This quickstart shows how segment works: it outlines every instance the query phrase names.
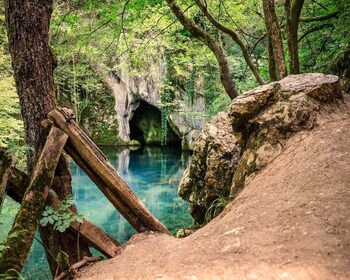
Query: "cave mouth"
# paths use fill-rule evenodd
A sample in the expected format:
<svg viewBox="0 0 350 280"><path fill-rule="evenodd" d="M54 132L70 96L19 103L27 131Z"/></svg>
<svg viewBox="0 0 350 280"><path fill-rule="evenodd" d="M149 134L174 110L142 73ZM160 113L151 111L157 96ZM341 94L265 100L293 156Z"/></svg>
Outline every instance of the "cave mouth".
<svg viewBox="0 0 350 280"><path fill-rule="evenodd" d="M142 145L151 145L160 146L162 141L162 130L161 113L159 109L155 107L144 101L140 101L140 104L137 108L132 118L129 123L130 131L130 140L136 140ZM181 146L181 141L180 137L176 134L167 122L167 146Z"/></svg>

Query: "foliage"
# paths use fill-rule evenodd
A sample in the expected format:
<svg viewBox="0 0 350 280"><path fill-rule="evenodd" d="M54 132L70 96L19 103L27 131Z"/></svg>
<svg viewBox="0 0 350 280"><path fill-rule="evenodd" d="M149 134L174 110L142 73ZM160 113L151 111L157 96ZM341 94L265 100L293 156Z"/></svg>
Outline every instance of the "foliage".
<svg viewBox="0 0 350 280"><path fill-rule="evenodd" d="M205 223L207 223L219 215L232 200L232 198L230 197L222 197L220 196L212 202L211 206L207 209L205 216Z"/></svg>
<svg viewBox="0 0 350 280"><path fill-rule="evenodd" d="M346 47L350 42L350 32L349 28L350 24L350 3L346 0L341 0L337 1L324 1L321 6L318 2L306 1L302 13L302 18L308 18L324 16L330 14L335 11L339 11L338 15L327 20L306 22L301 21L299 34L302 39L299 43L300 51L299 53L303 72L329 72L331 67L332 67L335 59ZM307 33L313 30L315 32Z"/></svg>
<svg viewBox="0 0 350 280"><path fill-rule="evenodd" d="M11 77L5 77L0 82L0 146L6 146L12 143L18 145L23 144L23 123L20 116L20 112L18 99L15 88L13 78Z"/></svg>
<svg viewBox="0 0 350 280"><path fill-rule="evenodd" d="M0 279L7 280L25 280L25 279L20 272L19 272L15 270L10 270L8 271L4 274L0 274ZM16 276L12 275L15 274Z"/></svg>
<svg viewBox="0 0 350 280"><path fill-rule="evenodd" d="M46 226L47 224L51 224L55 230L63 232L67 229L72 222L76 221L81 223L83 221L83 217L80 215L74 215L72 211L69 209L75 202L73 196L68 196L59 203L55 209L51 206L45 206L45 210L43 211L41 220L40 221L41 226Z"/></svg>
<svg viewBox="0 0 350 280"><path fill-rule="evenodd" d="M24 138L23 122L21 118L20 108L13 77L12 76L12 71L10 63L10 56L0 44L0 146L8 147L7 151L12 157L19 167L23 169L25 166L26 155L31 149L25 145Z"/></svg>

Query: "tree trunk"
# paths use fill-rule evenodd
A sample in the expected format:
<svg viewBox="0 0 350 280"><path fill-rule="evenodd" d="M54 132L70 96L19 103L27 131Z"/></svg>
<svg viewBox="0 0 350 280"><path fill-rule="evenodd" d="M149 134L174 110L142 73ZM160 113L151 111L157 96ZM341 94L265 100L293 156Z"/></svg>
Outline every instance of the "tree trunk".
<svg viewBox="0 0 350 280"><path fill-rule="evenodd" d="M28 158L28 173L30 174L33 168L35 160L40 152L45 142L47 134L41 125L41 121L47 118L47 113L55 107L55 103L52 97L53 91L53 72L55 65L55 61L49 45L49 33L50 21L53 5L53 0L7 0L5 9L9 48L12 59L12 64L14 71L14 76L21 107L21 111L25 128L25 136L27 144L33 149ZM70 263L77 261L82 259L84 254L89 254L88 247L83 244L79 244L76 240L76 236L69 240L60 234L48 228L40 230L44 245L51 252L46 254L56 256L63 250L70 256ZM62 156L56 171L58 175L55 180L61 180L63 188L54 188L55 192L59 194L66 194L71 192L70 177L70 173L68 169L68 165ZM49 262L53 275L56 271L56 262L52 261L50 256ZM79 257L72 257L77 254ZM62 195L58 197L62 200Z"/></svg>
<svg viewBox="0 0 350 280"><path fill-rule="evenodd" d="M289 70L291 74L299 74L300 70L298 50L298 29L300 16L302 7L304 3L304 0L287 0L285 1L286 25L287 41L288 45L289 61Z"/></svg>
<svg viewBox="0 0 350 280"><path fill-rule="evenodd" d="M274 58L274 50L272 45L272 41L270 37L271 36L267 36L268 52L268 66L269 76L271 81L277 81L276 68Z"/></svg>
<svg viewBox="0 0 350 280"><path fill-rule="evenodd" d="M271 75L272 73L269 74L272 81L275 76L278 80L282 79L287 76L287 72L284 54L282 37L280 27L277 18L275 10L274 0L263 0L263 5L264 15L267 33L268 34L269 46L272 46L273 53L273 57L270 57L269 62L270 64L274 63L275 75ZM269 65L269 69L273 69L273 67ZM269 47L269 54L271 49Z"/></svg>
<svg viewBox="0 0 350 280"><path fill-rule="evenodd" d="M6 195L6 193L8 182L10 175L12 159L10 156L6 155L6 149L0 147L0 215L1 213L1 212L3 201Z"/></svg>
<svg viewBox="0 0 350 280"><path fill-rule="evenodd" d="M48 137L45 145L32 174L29 185L25 193L22 201L20 210L18 212L12 228L9 233L6 245L0 259L0 274L6 273L15 276L22 271L24 264L27 259L34 237L35 231L38 227L42 212L44 208L47 197L54 178L55 170L61 154L68 137L63 131L57 128L52 128Z"/></svg>
<svg viewBox="0 0 350 280"><path fill-rule="evenodd" d="M195 23L193 20L185 16L185 15L178 5L177 5L175 0L167 0L168 5L174 14L178 19L183 26L188 30L196 37L203 41L209 48L215 56L219 66L220 76L221 82L230 98L233 99L238 96L238 93L231 78L231 75L226 57L222 48L211 36L197 25Z"/></svg>
<svg viewBox="0 0 350 280"><path fill-rule="evenodd" d="M33 150L28 159L28 172L31 173L36 156L41 150L45 142L47 134L41 126L41 121L46 118L48 112L54 108L55 103L51 95L53 91L53 78L54 62L49 43L49 28L52 9L52 0L7 0L6 13L6 18L8 33L9 47L12 59L12 63L16 85L21 107L21 111L25 128L25 137L27 143Z"/></svg>

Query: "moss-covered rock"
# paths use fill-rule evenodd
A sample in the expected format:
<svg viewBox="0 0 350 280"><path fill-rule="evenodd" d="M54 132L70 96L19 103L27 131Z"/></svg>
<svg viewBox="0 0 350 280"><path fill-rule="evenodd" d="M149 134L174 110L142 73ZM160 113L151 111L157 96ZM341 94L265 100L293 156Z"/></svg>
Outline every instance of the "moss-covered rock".
<svg viewBox="0 0 350 280"><path fill-rule="evenodd" d="M233 132L237 137L239 143L243 150L242 156L235 171L231 188L231 196L234 196L245 186L247 178L265 166L281 153L286 141L295 133L299 131L312 129L317 123L317 116L322 113L329 114L329 111L336 109L337 102L341 101L343 96L340 80L337 76L320 74L315 74L291 75L280 81L259 87L240 96L235 99L230 106L229 115L231 117L233 128Z"/></svg>
<svg viewBox="0 0 350 280"><path fill-rule="evenodd" d="M291 75L280 81L259 87L239 96L233 100L229 110L229 114L221 113L205 126L195 145L192 159L182 178L179 188L179 194L190 202L190 212L198 223L203 222L205 214L211 205L215 205L218 197L226 196L235 197L245 186L250 178L280 154L289 138L299 131L312 129L317 124L319 119L324 120L331 117L337 109L343 98L343 92L338 76L319 74L304 74L302 75ZM321 114L323 118L318 118Z"/></svg>
<svg viewBox="0 0 350 280"><path fill-rule="evenodd" d="M240 156L240 150L236 144L237 140L233 134L231 121L226 113L221 112L210 122L206 125L196 141L191 161L183 176L179 186L179 195L190 202L190 212L197 223L201 224L204 222L206 213L216 199L228 196L233 174Z"/></svg>

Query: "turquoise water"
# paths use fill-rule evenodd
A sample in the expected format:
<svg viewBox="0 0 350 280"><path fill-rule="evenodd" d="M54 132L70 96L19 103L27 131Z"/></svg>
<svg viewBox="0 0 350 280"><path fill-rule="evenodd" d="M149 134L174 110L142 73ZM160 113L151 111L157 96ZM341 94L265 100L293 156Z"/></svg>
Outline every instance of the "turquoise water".
<svg viewBox="0 0 350 280"><path fill-rule="evenodd" d="M103 147L102 149L116 169L118 173L126 182L150 211L153 215L157 217L171 232L176 233L178 229L191 225L193 221L187 210L188 206L186 202L177 196L177 188L183 172L187 165L189 160L189 155L182 153L179 149L171 148L147 147L134 151L127 149L111 147ZM78 210L86 219L102 228L119 242L124 243L136 232L120 214L115 209L104 196L100 190L96 187L79 167L71 160L70 167L72 174L73 194L76 200ZM43 250L39 243L36 239L33 245L31 254L23 273L26 279L49 279L50 275ZM7 213L9 209L15 207L8 198L3 210ZM7 219L7 226L10 224Z"/></svg>

